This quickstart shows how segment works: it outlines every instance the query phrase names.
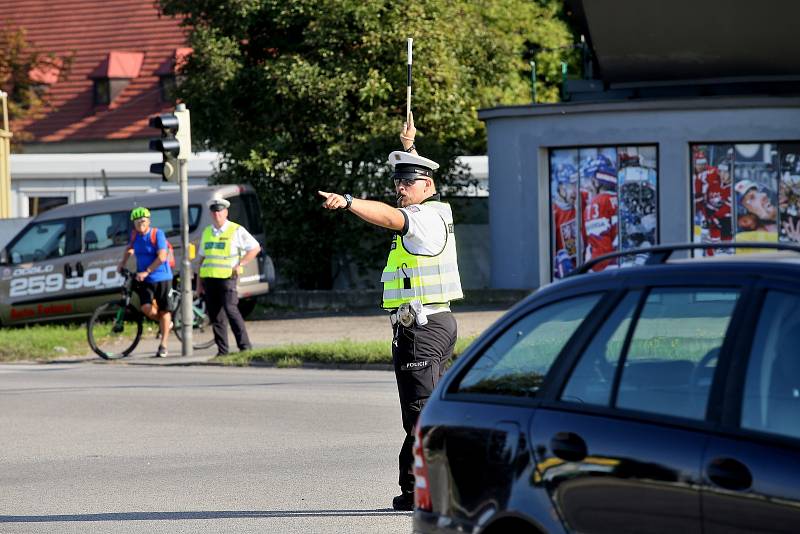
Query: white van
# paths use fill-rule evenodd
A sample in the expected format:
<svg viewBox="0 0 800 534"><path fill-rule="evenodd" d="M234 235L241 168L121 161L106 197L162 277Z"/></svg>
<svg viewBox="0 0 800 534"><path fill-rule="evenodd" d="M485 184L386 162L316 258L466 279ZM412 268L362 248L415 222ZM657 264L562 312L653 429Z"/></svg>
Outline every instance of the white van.
<svg viewBox="0 0 800 534"><path fill-rule="evenodd" d="M115 197L79 204L60 206L35 217L0 252L0 325L12 325L62 319L78 319L90 316L96 307L112 298L122 283L122 278L115 269L132 234L130 211L137 206L147 207L151 213L151 226L162 229L174 248L177 272L183 257L180 232L180 192L163 192L124 197ZM257 260L246 266L239 283L240 308L244 316L252 312L257 296L268 292L274 282L275 272L271 258L264 251L264 229L256 194L250 186L228 185L193 189L189 190L189 233L190 249L199 247L202 232L211 222L207 205L213 197L222 197L230 201L229 219L243 225L263 246ZM192 264L195 277L200 265L197 258ZM129 268L134 269L135 259L131 258Z"/></svg>

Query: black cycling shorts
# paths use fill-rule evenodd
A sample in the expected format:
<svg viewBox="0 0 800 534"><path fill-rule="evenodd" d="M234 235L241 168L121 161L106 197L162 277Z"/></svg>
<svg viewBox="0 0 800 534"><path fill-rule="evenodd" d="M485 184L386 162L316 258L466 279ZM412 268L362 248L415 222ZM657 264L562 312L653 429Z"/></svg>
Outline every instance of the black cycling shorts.
<svg viewBox="0 0 800 534"><path fill-rule="evenodd" d="M135 291L139 297L141 305L150 304L155 300L157 306L160 311L168 309L168 295L172 285L172 280L155 282L140 282L136 284Z"/></svg>

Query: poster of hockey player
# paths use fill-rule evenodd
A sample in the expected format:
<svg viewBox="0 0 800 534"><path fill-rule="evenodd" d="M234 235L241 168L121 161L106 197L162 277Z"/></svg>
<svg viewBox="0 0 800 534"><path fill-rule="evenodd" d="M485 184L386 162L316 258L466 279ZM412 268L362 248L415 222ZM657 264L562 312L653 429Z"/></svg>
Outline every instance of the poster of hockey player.
<svg viewBox="0 0 800 534"><path fill-rule="evenodd" d="M657 172L655 168L656 146L620 147L618 153L619 169L618 173L619 201L620 250L624 251L639 248L650 247L656 245L657 219ZM629 265L643 262L647 258L647 254L622 257L621 266Z"/></svg>
<svg viewBox="0 0 800 534"><path fill-rule="evenodd" d="M578 149L552 150L550 160L552 227L553 277L557 279L562 278L574 270L578 263L578 223L576 219L576 214L579 208L577 204L578 178Z"/></svg>
<svg viewBox="0 0 800 534"><path fill-rule="evenodd" d="M732 174L734 166L734 147L729 144L716 144L712 145L696 145L692 147L692 174L694 206L694 241L704 243L719 243L733 240L733 217ZM716 255L733 253L733 249L716 249L710 248L703 251L696 251L694 255Z"/></svg>
<svg viewBox="0 0 800 534"><path fill-rule="evenodd" d="M617 150L614 146L596 149L581 149L579 154L581 181L581 198L584 203L583 214L584 261L618 250L618 210L617 187L617 170L616 166ZM592 271L600 271L618 264L613 259L594 266Z"/></svg>
<svg viewBox="0 0 800 534"><path fill-rule="evenodd" d="M734 160L734 188L736 199L735 210L736 242L774 242L778 240L778 172L780 167L777 146L769 143L762 144L736 144Z"/></svg>
<svg viewBox="0 0 800 534"><path fill-rule="evenodd" d="M781 173L779 187L779 218L780 222L779 235L780 241L795 244L800 243L800 144L793 143L780 145Z"/></svg>

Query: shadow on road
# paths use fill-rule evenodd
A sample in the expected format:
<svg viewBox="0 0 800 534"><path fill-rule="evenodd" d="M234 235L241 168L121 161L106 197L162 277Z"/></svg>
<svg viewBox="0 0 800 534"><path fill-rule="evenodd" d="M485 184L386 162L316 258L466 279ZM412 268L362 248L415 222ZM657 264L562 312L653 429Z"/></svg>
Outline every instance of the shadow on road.
<svg viewBox="0 0 800 534"><path fill-rule="evenodd" d="M376 509L374 510L317 510L235 511L200 511L178 512L130 512L87 514L22 515L0 515L0 523L37 523L60 522L90 522L113 521L164 521L259 518L310 517L326 517L393 516L410 515L410 512L399 512L392 509Z"/></svg>

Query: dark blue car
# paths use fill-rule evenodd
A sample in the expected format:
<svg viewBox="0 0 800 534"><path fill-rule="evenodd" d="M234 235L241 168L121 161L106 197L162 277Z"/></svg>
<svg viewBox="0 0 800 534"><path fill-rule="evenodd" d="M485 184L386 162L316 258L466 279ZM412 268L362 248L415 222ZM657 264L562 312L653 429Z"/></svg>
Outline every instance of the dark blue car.
<svg viewBox="0 0 800 534"><path fill-rule="evenodd" d="M645 266L574 276L538 290L489 328L445 375L421 415L415 448L417 485L414 530L420 533L667 533L800 533L800 248L775 244L767 247L788 250L701 259L671 259L673 251L693 249L693 245L655 247Z"/></svg>

